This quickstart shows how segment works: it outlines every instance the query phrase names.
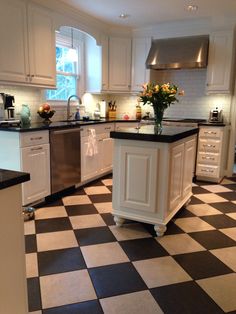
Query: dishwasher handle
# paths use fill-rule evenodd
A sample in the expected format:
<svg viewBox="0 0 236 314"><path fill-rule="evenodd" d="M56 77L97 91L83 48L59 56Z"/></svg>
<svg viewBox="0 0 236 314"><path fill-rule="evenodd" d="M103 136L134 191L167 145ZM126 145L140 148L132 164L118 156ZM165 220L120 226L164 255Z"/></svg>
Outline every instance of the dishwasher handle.
<svg viewBox="0 0 236 314"><path fill-rule="evenodd" d="M81 132L81 129L66 129L62 130L55 130L51 132L54 134L61 134L72 133L79 132L77 133Z"/></svg>

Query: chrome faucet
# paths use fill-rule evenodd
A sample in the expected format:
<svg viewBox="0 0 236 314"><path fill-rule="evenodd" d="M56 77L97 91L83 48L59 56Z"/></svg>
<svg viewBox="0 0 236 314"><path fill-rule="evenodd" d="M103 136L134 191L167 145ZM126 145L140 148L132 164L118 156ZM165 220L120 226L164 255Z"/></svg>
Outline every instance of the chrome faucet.
<svg viewBox="0 0 236 314"><path fill-rule="evenodd" d="M68 120L70 119L72 115L70 113L70 102L71 98L72 98L74 97L78 99L80 105L81 104L82 104L81 98L79 96L75 95L71 95L71 97L70 95L67 101L67 120Z"/></svg>

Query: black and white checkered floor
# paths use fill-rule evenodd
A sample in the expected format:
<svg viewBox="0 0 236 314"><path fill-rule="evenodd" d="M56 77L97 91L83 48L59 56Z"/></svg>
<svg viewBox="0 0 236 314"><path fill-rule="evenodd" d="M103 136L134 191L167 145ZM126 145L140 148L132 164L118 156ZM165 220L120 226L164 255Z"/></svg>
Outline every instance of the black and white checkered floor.
<svg viewBox="0 0 236 314"><path fill-rule="evenodd" d="M188 208L182 208L168 225L166 234L159 239L153 235L153 226L131 222L121 228L115 226L111 213L112 180L111 176L95 182L71 195L37 210L35 221L25 221L26 256L29 310L30 314L95 314L99 313L112 314L152 314L156 313L183 314L236 313L236 177L224 179L220 185L198 182L193 187L194 196Z"/></svg>

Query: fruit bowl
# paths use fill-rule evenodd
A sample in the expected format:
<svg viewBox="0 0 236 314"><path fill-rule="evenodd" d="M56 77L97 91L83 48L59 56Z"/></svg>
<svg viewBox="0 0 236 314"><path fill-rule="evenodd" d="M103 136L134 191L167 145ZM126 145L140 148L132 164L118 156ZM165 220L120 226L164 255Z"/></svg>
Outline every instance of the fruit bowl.
<svg viewBox="0 0 236 314"><path fill-rule="evenodd" d="M55 112L55 110L51 110L47 111L37 111L37 112L41 118L45 119L46 120L50 120L54 114Z"/></svg>

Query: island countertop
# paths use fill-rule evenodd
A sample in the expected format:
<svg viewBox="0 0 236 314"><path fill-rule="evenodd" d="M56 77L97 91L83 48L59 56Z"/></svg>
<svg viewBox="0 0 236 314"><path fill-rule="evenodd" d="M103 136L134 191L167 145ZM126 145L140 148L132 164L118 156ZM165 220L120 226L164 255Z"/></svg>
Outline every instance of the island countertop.
<svg viewBox="0 0 236 314"><path fill-rule="evenodd" d="M0 190L3 189L22 183L26 181L30 180L30 175L27 173L15 171L0 169Z"/></svg>
<svg viewBox="0 0 236 314"><path fill-rule="evenodd" d="M163 126L162 132L158 135L155 131L155 127L152 125L148 125L146 126L142 126L139 128L122 128L121 130L117 131L112 131L110 134L111 138L120 139L136 140L143 141L162 142L167 143L171 143L195 134L200 130L196 127L183 127Z"/></svg>

